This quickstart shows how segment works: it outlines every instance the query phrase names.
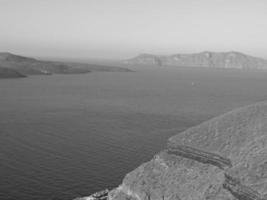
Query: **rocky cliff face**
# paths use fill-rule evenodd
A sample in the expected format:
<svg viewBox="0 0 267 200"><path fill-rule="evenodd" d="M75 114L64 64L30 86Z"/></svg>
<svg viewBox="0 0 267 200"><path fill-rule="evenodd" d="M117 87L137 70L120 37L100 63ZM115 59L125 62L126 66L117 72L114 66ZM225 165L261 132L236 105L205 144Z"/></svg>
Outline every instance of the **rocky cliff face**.
<svg viewBox="0 0 267 200"><path fill-rule="evenodd" d="M225 52L221 53L209 52L200 52L202 53L190 54L178 54L167 56L161 56L149 54L141 54L133 58L126 61L126 63L131 64L155 65L161 66L162 65L168 65L184 67L199 67L222 68L226 68L249 69L267 69L267 60L260 58L253 57L242 53L236 52Z"/></svg>
<svg viewBox="0 0 267 200"><path fill-rule="evenodd" d="M109 200L154 200L158 199L167 200L205 200L209 199L226 200L236 199L241 200L267 200L267 102L265 102L239 109L213 119L197 126L189 129L169 139L166 149L159 153L150 161L143 164L135 170L127 174L120 186L109 192Z"/></svg>

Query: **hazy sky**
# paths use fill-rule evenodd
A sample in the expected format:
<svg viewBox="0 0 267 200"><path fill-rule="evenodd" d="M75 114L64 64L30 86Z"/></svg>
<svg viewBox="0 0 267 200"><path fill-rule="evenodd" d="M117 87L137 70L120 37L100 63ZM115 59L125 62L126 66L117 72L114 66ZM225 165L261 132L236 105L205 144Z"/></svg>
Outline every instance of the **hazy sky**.
<svg viewBox="0 0 267 200"><path fill-rule="evenodd" d="M130 57L140 53L154 53L158 54L187 53L209 50L214 51L224 51L233 50L240 51L257 56L267 57L267 0L0 0L0 51L8 51L25 55L49 57L91 58L96 57L119 58Z"/></svg>

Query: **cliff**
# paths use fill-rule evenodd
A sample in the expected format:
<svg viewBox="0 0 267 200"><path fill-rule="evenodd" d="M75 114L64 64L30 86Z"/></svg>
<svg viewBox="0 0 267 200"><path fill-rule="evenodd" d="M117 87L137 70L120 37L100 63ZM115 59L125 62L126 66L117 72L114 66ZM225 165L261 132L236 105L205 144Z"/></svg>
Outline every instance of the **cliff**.
<svg viewBox="0 0 267 200"><path fill-rule="evenodd" d="M238 52L210 52L206 51L206 52L197 53L193 54L176 54L167 56L163 56L148 54L141 54L133 58L126 60L126 63L130 64L139 65L137 64L146 65L165 66L165 65L185 67L197 67L220 68L225 68L248 69L267 69L267 60L251 56Z"/></svg>
<svg viewBox="0 0 267 200"><path fill-rule="evenodd" d="M243 200L267 200L267 101L238 109L220 116L189 129L170 138L166 148L160 152L150 161L143 164L139 167L125 176L122 184L108 193L108 200L156 200L154 199L171 200L175 199L182 200L205 200L209 199L228 200L234 199Z"/></svg>

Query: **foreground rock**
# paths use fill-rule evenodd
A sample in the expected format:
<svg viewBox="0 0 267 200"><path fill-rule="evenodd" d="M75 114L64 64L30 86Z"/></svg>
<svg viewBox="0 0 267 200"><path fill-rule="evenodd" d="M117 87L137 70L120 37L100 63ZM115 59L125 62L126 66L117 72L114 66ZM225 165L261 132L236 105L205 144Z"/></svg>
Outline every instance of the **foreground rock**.
<svg viewBox="0 0 267 200"><path fill-rule="evenodd" d="M141 54L133 58L126 61L126 63L130 64L153 65L160 66L167 65L185 67L198 67L221 68L225 68L248 69L267 69L267 60L251 56L238 52L223 52L219 53L215 52L200 52L202 53L188 54L176 54L168 56L163 56L148 54Z"/></svg>
<svg viewBox="0 0 267 200"><path fill-rule="evenodd" d="M205 200L209 199L224 200L267 200L267 102L238 109L208 121L170 138L166 149L159 153L150 161L143 164L135 170L127 174L120 186L109 192L108 197L111 200L154 200L158 199L167 200Z"/></svg>

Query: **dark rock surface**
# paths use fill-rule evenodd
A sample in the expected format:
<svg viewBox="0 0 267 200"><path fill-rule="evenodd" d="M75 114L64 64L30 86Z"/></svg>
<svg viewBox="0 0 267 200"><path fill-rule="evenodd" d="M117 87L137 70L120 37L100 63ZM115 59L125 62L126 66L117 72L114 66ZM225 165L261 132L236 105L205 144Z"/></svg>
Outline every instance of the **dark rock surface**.
<svg viewBox="0 0 267 200"><path fill-rule="evenodd" d="M195 200L213 199L224 200L266 200L267 194L267 102L264 102L235 110L196 126L170 138L166 149L159 153L150 161L142 165L133 171L126 175L121 185L113 190L109 194L109 199L116 200L132 199L143 200L164 199Z"/></svg>
<svg viewBox="0 0 267 200"><path fill-rule="evenodd" d="M154 65L158 66L165 65L185 67L199 67L220 68L224 68L247 69L267 69L267 60L251 56L238 52L200 52L202 53L188 54L176 54L167 56L163 56L148 54L141 54L133 58L126 61L126 63L131 64Z"/></svg>

